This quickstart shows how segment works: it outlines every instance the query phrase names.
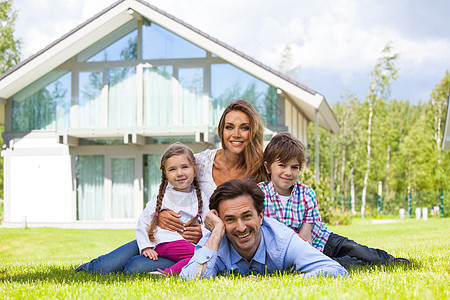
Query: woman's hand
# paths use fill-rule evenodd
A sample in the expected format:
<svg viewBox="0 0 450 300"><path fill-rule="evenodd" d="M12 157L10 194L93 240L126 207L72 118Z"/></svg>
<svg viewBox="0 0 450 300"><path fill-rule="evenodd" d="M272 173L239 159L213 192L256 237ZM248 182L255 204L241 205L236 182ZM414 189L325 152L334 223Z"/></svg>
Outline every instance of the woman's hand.
<svg viewBox="0 0 450 300"><path fill-rule="evenodd" d="M184 223L179 220L181 216L178 214L172 211L168 210L164 210L159 213L158 220L158 226L166 230L178 232L182 232L182 231L186 230Z"/></svg>
<svg viewBox="0 0 450 300"><path fill-rule="evenodd" d="M197 223L198 224L194 224L186 228L183 232L180 232L181 236L187 241L194 244L197 244L202 237L203 236L202 234L201 225Z"/></svg>
<svg viewBox="0 0 450 300"><path fill-rule="evenodd" d="M142 255L149 258L153 260L157 260L158 258L158 254L154 249L147 247L149 248L145 248L142 252Z"/></svg>

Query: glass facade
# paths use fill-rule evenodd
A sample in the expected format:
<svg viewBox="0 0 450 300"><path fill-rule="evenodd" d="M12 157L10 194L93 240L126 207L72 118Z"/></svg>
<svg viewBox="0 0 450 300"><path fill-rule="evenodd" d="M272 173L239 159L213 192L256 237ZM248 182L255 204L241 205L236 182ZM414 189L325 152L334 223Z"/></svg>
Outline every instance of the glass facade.
<svg viewBox="0 0 450 300"><path fill-rule="evenodd" d="M78 121L79 127L84 128L101 127L101 97L103 77L103 72L79 72L79 94L78 99L79 101L78 105L79 109L79 119Z"/></svg>
<svg viewBox="0 0 450 300"><path fill-rule="evenodd" d="M114 219L125 219L134 217L134 196L135 162L134 158L111 158L111 179L112 183L111 194L111 217Z"/></svg>
<svg viewBox="0 0 450 300"><path fill-rule="evenodd" d="M243 99L251 103L264 119L266 125L276 125L276 105L277 97L275 88L175 34L154 23L134 20L106 36L21 91L12 97L11 131L75 129L113 129L151 127L171 128L171 135L147 136L144 143L148 145L174 142L195 143L195 137L175 130L185 127L209 128L214 132L223 109L234 99ZM123 147L125 155L134 157L112 158L107 155L75 155L77 220L94 221L137 218L134 183L140 178L143 182L143 206L158 191L161 178L159 167L161 154L130 154L119 135L107 136L100 135L80 138L78 147ZM142 168L135 169L136 161L142 161ZM111 130L102 132L116 132Z"/></svg>
<svg viewBox="0 0 450 300"><path fill-rule="evenodd" d="M158 192L161 181L161 173L160 169L161 159L162 155L156 154L149 154L143 156L143 171L144 193L144 200L143 207L145 207L146 203L151 200L153 195Z"/></svg>
<svg viewBox="0 0 450 300"><path fill-rule="evenodd" d="M136 98L136 68L115 68L108 70L108 119L109 127L132 127L136 126L136 111L137 107Z"/></svg>
<svg viewBox="0 0 450 300"><path fill-rule="evenodd" d="M143 122L144 126L167 126L172 124L173 89L173 66L155 66L153 67L145 67L143 70Z"/></svg>
<svg viewBox="0 0 450 300"><path fill-rule="evenodd" d="M149 23L149 25L145 25L142 27L143 41L143 60L166 59L171 59L194 58L206 57L206 51L180 37L173 33L154 23Z"/></svg>
<svg viewBox="0 0 450 300"><path fill-rule="evenodd" d="M70 124L71 90L71 72L65 71L52 71L12 97L12 122L11 127L13 131L48 130L54 130L58 128L68 128Z"/></svg>
<svg viewBox="0 0 450 300"><path fill-rule="evenodd" d="M129 128L139 126L169 126L200 125L214 128L225 106L233 99L243 99L250 102L261 115L266 125L277 125L276 114L276 106L277 96L275 88L230 64L175 34L154 23L132 21L107 36L77 55L77 62L64 64L29 86L13 97L12 114L12 131L45 130L55 130L62 128L86 128ZM74 75L78 80L71 80ZM71 109L77 113L71 114Z"/></svg>
<svg viewBox="0 0 450 300"><path fill-rule="evenodd" d="M84 155L82 156L76 156L76 172L77 194L77 220L93 221L94 220L105 220L104 181L105 172L104 163L104 155Z"/></svg>

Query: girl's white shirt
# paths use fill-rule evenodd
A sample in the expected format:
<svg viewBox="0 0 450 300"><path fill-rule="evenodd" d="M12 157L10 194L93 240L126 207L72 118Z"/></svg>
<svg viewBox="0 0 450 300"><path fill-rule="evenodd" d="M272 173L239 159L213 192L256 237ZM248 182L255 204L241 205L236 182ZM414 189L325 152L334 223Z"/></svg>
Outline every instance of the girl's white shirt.
<svg viewBox="0 0 450 300"><path fill-rule="evenodd" d="M181 240L184 238L179 233L162 229L156 225L155 242L150 242L148 235L149 226L155 215L155 211L157 194L155 194L145 207L139 218L136 233L136 238L140 252L142 255L142 250L149 247L153 248L160 243ZM162 209L167 209L181 215L180 220L185 223L186 223L198 214L198 201L195 189L188 193L176 191L172 187L168 186L166 189L162 203ZM209 232L204 226L203 222L204 218L209 211L209 197L202 190L202 196L203 204L201 216L202 225L201 223L203 236Z"/></svg>

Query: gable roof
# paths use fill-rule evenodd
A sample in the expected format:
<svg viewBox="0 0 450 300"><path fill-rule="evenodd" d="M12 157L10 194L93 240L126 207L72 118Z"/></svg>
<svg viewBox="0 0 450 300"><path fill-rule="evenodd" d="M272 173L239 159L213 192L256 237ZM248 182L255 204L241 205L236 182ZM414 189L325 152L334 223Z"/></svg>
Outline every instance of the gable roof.
<svg viewBox="0 0 450 300"><path fill-rule="evenodd" d="M339 125L324 96L247 55L238 50L195 28L179 19L142 0L119 0L97 14L35 54L11 68L0 76L0 100L9 98L42 76L68 60L116 29L133 19L135 12L149 20L173 32L183 38L212 53L252 75L283 91L286 97L294 101L308 120L314 121L317 110L320 126L334 133L339 131Z"/></svg>

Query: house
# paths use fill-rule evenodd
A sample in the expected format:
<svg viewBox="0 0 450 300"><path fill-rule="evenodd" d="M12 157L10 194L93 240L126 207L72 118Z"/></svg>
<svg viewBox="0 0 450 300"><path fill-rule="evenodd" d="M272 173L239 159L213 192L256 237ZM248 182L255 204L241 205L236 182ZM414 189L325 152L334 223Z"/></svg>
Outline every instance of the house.
<svg viewBox="0 0 450 300"><path fill-rule="evenodd" d="M311 121L333 133L340 129L330 107L323 96L176 18L141 0L119 0L34 55L0 75L0 106L4 107L4 142L2 154L4 161L4 227L19 227L25 220L29 226L47 226L81 228L120 228L133 227L146 202L157 189L160 181L159 160L168 143L175 141L186 143L196 152L218 146L217 124L224 107L233 99L241 98L251 102L264 119L269 140L272 133L287 130L307 144L307 125Z"/></svg>

